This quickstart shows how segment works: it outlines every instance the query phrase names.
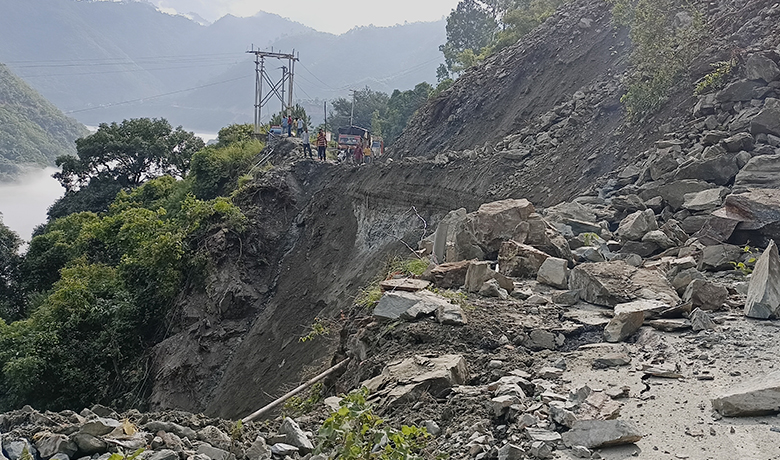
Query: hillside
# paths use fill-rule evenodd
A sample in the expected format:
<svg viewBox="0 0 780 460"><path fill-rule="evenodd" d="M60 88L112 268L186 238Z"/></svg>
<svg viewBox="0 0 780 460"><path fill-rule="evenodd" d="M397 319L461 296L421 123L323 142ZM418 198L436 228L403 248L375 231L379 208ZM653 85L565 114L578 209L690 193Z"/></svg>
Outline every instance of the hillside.
<svg viewBox="0 0 780 460"><path fill-rule="evenodd" d="M68 154L75 155L75 140L87 134L87 130L83 125L64 115L53 105L47 101L15 75L4 65L0 63L0 181L11 179L26 166L40 167L53 164L57 156Z"/></svg>
<svg viewBox="0 0 780 460"><path fill-rule="evenodd" d="M436 48L445 40L443 21L384 28L360 28L339 36L320 32L270 13L259 13L253 17L241 18L228 15L206 26L186 18L162 13L146 2L131 1L117 2L61 0L34 0L27 2L0 0L0 41L0 60L53 103L88 125L139 117L164 117L174 124L198 131L214 132L228 124L253 120L254 66L253 57L245 53L250 47L300 52L301 62L297 69L296 98L301 100L328 99L347 95L350 88L371 84L373 89L389 92L397 88L407 89L424 80L434 81L436 68L443 59ZM354 65L357 49L362 65ZM351 71L345 72L345 60L350 62ZM382 50L376 53L366 53L366 49ZM381 76L381 81L372 80L371 76Z"/></svg>

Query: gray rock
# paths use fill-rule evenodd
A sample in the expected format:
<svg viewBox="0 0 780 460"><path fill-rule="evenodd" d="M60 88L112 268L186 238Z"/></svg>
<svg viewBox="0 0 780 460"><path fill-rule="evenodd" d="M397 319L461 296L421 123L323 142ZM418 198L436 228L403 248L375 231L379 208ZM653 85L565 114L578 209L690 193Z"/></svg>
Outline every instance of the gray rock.
<svg viewBox="0 0 780 460"><path fill-rule="evenodd" d="M551 297L552 302L560 306L573 306L579 302L579 290L568 290L566 291L558 292L554 293Z"/></svg>
<svg viewBox="0 0 780 460"><path fill-rule="evenodd" d="M498 449L498 460L521 460L524 458L525 452L523 449L510 443L507 443Z"/></svg>
<svg viewBox="0 0 780 460"><path fill-rule="evenodd" d="M702 310L713 311L721 309L728 298L728 292L727 288L719 284L700 279L694 279L688 285L682 297L683 302L690 303L692 308L698 308Z"/></svg>
<svg viewBox="0 0 780 460"><path fill-rule="evenodd" d="M714 409L724 416L737 417L772 414L780 411L780 370L754 378L733 386L714 398L712 404Z"/></svg>
<svg viewBox="0 0 780 460"><path fill-rule="evenodd" d="M310 453L314 448L314 446L303 431L293 419L286 417L283 422L279 430L279 433L284 434L286 438L286 443L294 446L298 448L300 453L304 455Z"/></svg>
<svg viewBox="0 0 780 460"><path fill-rule="evenodd" d="M778 318L780 310L780 257L775 241L770 241L769 245L759 258L754 269L750 280L744 312L747 317L762 319Z"/></svg>
<svg viewBox="0 0 780 460"><path fill-rule="evenodd" d="M459 288L464 285L467 271L472 261L466 260L464 261L444 263L435 267L423 274L423 277L433 282L437 287L446 289L455 288Z"/></svg>
<svg viewBox="0 0 780 460"><path fill-rule="evenodd" d="M659 229L658 228L654 213L651 209L643 211L638 211L628 216L621 221L616 233L623 239L637 241L641 240L644 235L650 231Z"/></svg>
<svg viewBox="0 0 780 460"><path fill-rule="evenodd" d="M734 154L724 154L713 158L701 160L696 160L680 167L674 175L674 180L694 179L701 180L713 183L717 185L725 185L731 182L739 171Z"/></svg>
<svg viewBox="0 0 780 460"><path fill-rule="evenodd" d="M269 446L267 446L265 438L261 436L257 436L256 440L252 444L246 452L247 460L270 460L272 456L271 450Z"/></svg>
<svg viewBox="0 0 780 460"><path fill-rule="evenodd" d="M498 251L502 243L511 239L523 243L531 230L527 222L531 214L535 213L535 207L527 200L521 199L519 200L505 200L482 204L476 212L469 213L455 230L455 253L459 260L475 258L482 259L485 253Z"/></svg>
<svg viewBox="0 0 780 460"><path fill-rule="evenodd" d="M551 332L541 329L533 329L522 341L522 345L532 350L541 350L543 349L554 350L558 348L557 335Z"/></svg>
<svg viewBox="0 0 780 460"><path fill-rule="evenodd" d="M683 208L692 211L706 211L714 209L721 205L724 197L729 193L729 189L725 187L716 188L705 190L684 195L684 199Z"/></svg>
<svg viewBox="0 0 780 460"><path fill-rule="evenodd" d="M50 434L38 433L35 446L38 450L40 457L45 460L59 453L62 453L71 458L78 450L78 445L63 434Z"/></svg>
<svg viewBox="0 0 780 460"><path fill-rule="evenodd" d="M541 459L548 459L553 458L552 447L546 443L541 441L531 442L531 446L529 450L529 454L534 458Z"/></svg>
<svg viewBox="0 0 780 460"><path fill-rule="evenodd" d="M664 312L670 309L672 307L666 302L655 300L639 299L634 301L615 305L614 310L615 315L618 315L628 313L642 312L645 319L651 319L659 317Z"/></svg>
<svg viewBox="0 0 780 460"><path fill-rule="evenodd" d="M90 455L103 453L107 451L107 444L102 439L86 433L80 432L75 434L71 435L71 439L75 442L78 447L78 452L85 455Z"/></svg>
<svg viewBox="0 0 780 460"><path fill-rule="evenodd" d="M282 457L292 455L298 452L298 448L294 446L284 443L276 443L271 446L271 450L274 455Z"/></svg>
<svg viewBox="0 0 780 460"><path fill-rule="evenodd" d="M684 294L687 287L693 280L697 279L702 280L706 280L705 276L695 268L690 268L681 271L675 275L671 283L674 288L680 295Z"/></svg>
<svg viewBox="0 0 780 460"><path fill-rule="evenodd" d="M707 246L703 248L701 258L698 267L699 271L713 271L734 270L734 262L739 260L743 253L741 248L737 246L726 244L720 244L722 245Z"/></svg>
<svg viewBox="0 0 780 460"><path fill-rule="evenodd" d="M506 241L501 246L498 257L499 265L499 272L507 276L520 277L536 277L539 269L543 263L550 255L532 246L512 241Z"/></svg>
<svg viewBox="0 0 780 460"><path fill-rule="evenodd" d="M439 323L445 325L461 326L467 324L467 318L463 310L459 305L448 303L441 303L436 311L436 318Z"/></svg>
<svg viewBox="0 0 780 460"><path fill-rule="evenodd" d="M696 192L712 188L712 185L704 181L689 179L677 180L668 183L657 181L644 184L639 191L639 196L646 201L659 195L675 211L679 210L682 206L685 194Z"/></svg>
<svg viewBox="0 0 780 460"><path fill-rule="evenodd" d="M593 304L613 307L618 304L630 302L638 299L657 300L673 305L678 304L680 299L676 292L665 278L655 271L633 267L622 261L605 262L579 265L570 272L569 288L579 290L581 299Z"/></svg>
<svg viewBox="0 0 780 460"><path fill-rule="evenodd" d="M497 418L503 416L510 407L521 402L520 398L514 395L501 395L491 399L491 405L493 416Z"/></svg>
<svg viewBox="0 0 780 460"><path fill-rule="evenodd" d="M547 257L539 268L536 279L540 283L561 289L564 289L568 287L569 270L567 261L563 259L552 257Z"/></svg>
<svg viewBox="0 0 780 460"><path fill-rule="evenodd" d="M726 197L723 208L713 211L713 215L721 218L738 220L737 231L756 231L767 239L767 245L769 239L780 239L780 189L753 189L742 193L733 193Z"/></svg>
<svg viewBox="0 0 780 460"><path fill-rule="evenodd" d="M634 443L642 439L643 436L638 428L633 422L624 420L580 420L575 423L571 430L561 435L564 443L567 447L578 446L583 446L590 449L602 447Z"/></svg>
<svg viewBox="0 0 780 460"><path fill-rule="evenodd" d="M614 343L626 340L629 337L641 327L644 321L644 312L640 311L626 312L615 315L608 323L604 330L604 337L605 341Z"/></svg>
<svg viewBox="0 0 780 460"><path fill-rule="evenodd" d="M591 458L592 454L592 452L587 448L583 446L572 446L571 450L573 455L578 458Z"/></svg>
<svg viewBox="0 0 780 460"><path fill-rule="evenodd" d="M767 83L777 79L780 77L780 69L776 63L771 59L761 54L752 54L747 60L745 64L745 74L747 79L752 80L762 80Z"/></svg>
<svg viewBox="0 0 780 460"><path fill-rule="evenodd" d="M549 412L553 421L558 424L570 428L577 420L577 416L571 411L559 406L554 404L550 404L549 408Z"/></svg>
<svg viewBox="0 0 780 460"><path fill-rule="evenodd" d="M493 271L490 267L490 262L486 261L481 261L479 262L472 262L467 269L464 288L469 292L473 293L478 292L484 282L492 278Z"/></svg>
<svg viewBox="0 0 780 460"><path fill-rule="evenodd" d="M80 427L80 432L92 435L93 436L102 436L111 432L115 429L121 426L120 422L116 420L107 418L98 418L87 421Z"/></svg>
<svg viewBox="0 0 780 460"><path fill-rule="evenodd" d="M702 134L701 143L705 146L717 145L721 141L729 137L729 133L724 131L709 130Z"/></svg>
<svg viewBox="0 0 780 460"><path fill-rule="evenodd" d="M231 445L231 440L228 435L215 426L210 425L205 427L197 432L197 439L201 441L206 442L217 448L225 450L229 450Z"/></svg>
<svg viewBox="0 0 780 460"><path fill-rule="evenodd" d="M709 315L709 314L702 310L697 308L690 313L689 320L691 323L691 327L694 332L698 332L704 330L716 330L716 324Z"/></svg>
<svg viewBox="0 0 780 460"><path fill-rule="evenodd" d="M191 440L197 440L197 433L192 429L172 422L152 421L143 426L145 430L154 433L161 431L173 433L182 438L187 438ZM82 427L82 432L84 431ZM94 435L94 433L89 433Z"/></svg>
<svg viewBox="0 0 780 460"><path fill-rule="evenodd" d="M99 404L95 404L91 409L92 412L100 417L108 418L113 419L119 419L120 417L118 413L112 409L108 407Z"/></svg>
<svg viewBox="0 0 780 460"><path fill-rule="evenodd" d="M509 296L506 290L500 287L498 281L494 279L491 279L483 283L483 284L479 291L479 295L486 297L494 297L506 300Z"/></svg>
<svg viewBox="0 0 780 460"><path fill-rule="evenodd" d="M755 140L751 134L743 132L744 133L738 133L722 140L722 144L728 152L735 153L742 151L748 151L753 150Z"/></svg>
<svg viewBox="0 0 780 460"><path fill-rule="evenodd" d="M760 155L751 158L738 174L735 179L734 187L741 189L770 188L775 189L780 188L780 155Z"/></svg>
<svg viewBox="0 0 780 460"><path fill-rule="evenodd" d="M593 366L594 368L599 369L623 366L627 365L631 363L631 358L627 353L623 352L617 352L613 353L609 353L594 359Z"/></svg>
<svg viewBox="0 0 780 460"><path fill-rule="evenodd" d="M178 452L177 454L174 450L166 449L153 452L149 458L149 460L179 460ZM219 460L215 458L211 457L213 460Z"/></svg>
<svg viewBox="0 0 780 460"><path fill-rule="evenodd" d="M656 245L662 249L669 249L678 245L661 230L654 230L645 234L642 238L642 243L651 243Z"/></svg>
<svg viewBox="0 0 780 460"><path fill-rule="evenodd" d="M235 460L235 455L225 450L214 447L207 443L200 443L197 449L197 453L208 457L213 460ZM178 460L178 454L177 457L173 459L167 459L170 460Z"/></svg>
<svg viewBox="0 0 780 460"><path fill-rule="evenodd" d="M31 455L33 459L37 457L38 453L37 449L25 439L20 439L11 441L3 440L2 446L9 459L10 460L20 460L26 450Z"/></svg>
<svg viewBox="0 0 780 460"><path fill-rule="evenodd" d="M399 319L401 315L415 305L421 300L419 296L414 293L399 291L401 292L389 292L384 294L375 307L373 312L373 316L378 319L391 321Z"/></svg>
<svg viewBox="0 0 780 460"><path fill-rule="evenodd" d="M431 420L426 420L424 423L425 428L428 433L435 437L439 435L442 431L440 427L435 421Z"/></svg>
<svg viewBox="0 0 780 460"><path fill-rule="evenodd" d="M750 122L750 130L751 134L755 135L763 133L775 135L776 136L780 136L780 109L776 108L765 108L758 113Z"/></svg>
<svg viewBox="0 0 780 460"><path fill-rule="evenodd" d="M722 90L717 93L716 97L719 102L730 102L749 101L753 99L753 93L754 89L759 87L762 85L758 82L747 80L739 80L741 81L734 82L728 85Z"/></svg>

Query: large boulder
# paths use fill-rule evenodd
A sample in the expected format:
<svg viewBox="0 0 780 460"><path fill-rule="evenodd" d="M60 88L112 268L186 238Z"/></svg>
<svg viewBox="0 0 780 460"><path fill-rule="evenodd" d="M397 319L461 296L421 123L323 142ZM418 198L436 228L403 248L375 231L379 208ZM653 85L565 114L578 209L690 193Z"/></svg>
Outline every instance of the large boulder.
<svg viewBox="0 0 780 460"><path fill-rule="evenodd" d="M749 286L745 307L745 315L752 318L764 319L777 318L780 314L780 258L776 243L772 240L759 259L753 271Z"/></svg>
<svg viewBox="0 0 780 460"><path fill-rule="evenodd" d="M772 414L780 411L780 371L775 371L768 374L748 380L725 390L719 395L712 399L712 407L722 415L734 417Z"/></svg>
<svg viewBox="0 0 780 460"><path fill-rule="evenodd" d="M727 288L719 284L700 279L694 279L688 285L683 295L682 302L690 303L691 309L699 308L702 310L712 311L721 309L728 297L728 292Z"/></svg>
<svg viewBox="0 0 780 460"><path fill-rule="evenodd" d="M643 435L636 425L633 422L625 420L580 420L573 423L572 429L561 435L564 443L567 447L579 446L583 446L590 449L611 446L634 443L642 439Z"/></svg>
<svg viewBox="0 0 780 460"><path fill-rule="evenodd" d="M561 289L566 289L568 286L568 280L570 271L568 267L568 262L564 259L549 257L540 265L537 275L537 282Z"/></svg>
<svg viewBox="0 0 780 460"><path fill-rule="evenodd" d="M703 247L697 270L704 271L722 271L734 269L734 264L739 260L742 255L742 249L738 246L727 244L721 244Z"/></svg>
<svg viewBox="0 0 780 460"><path fill-rule="evenodd" d="M780 78L780 69L776 63L771 59L761 54L753 54L746 60L745 67L745 75L748 80L762 80L767 83Z"/></svg>
<svg viewBox="0 0 780 460"><path fill-rule="evenodd" d="M712 185L702 180L688 179L676 180L668 183L660 181L651 182L643 185L640 189L639 196L646 201L659 195L675 212L683 206L685 194L697 192L712 188Z"/></svg>
<svg viewBox="0 0 780 460"><path fill-rule="evenodd" d="M410 321L420 317L430 315L436 312L441 305L449 305L449 301L432 292L428 291L410 292L399 291L385 293L374 309L373 316L379 320L394 321L400 319ZM220 445L212 443L214 446L221 447Z"/></svg>
<svg viewBox="0 0 780 460"><path fill-rule="evenodd" d="M637 331L642 325L644 321L644 311L625 311L615 315L606 326L604 330L604 338L606 342L614 343L624 341Z"/></svg>
<svg viewBox="0 0 780 460"><path fill-rule="evenodd" d="M756 81L746 80L739 80L728 85L722 90L717 93L716 97L719 102L728 102L751 101L754 97L754 90L762 85Z"/></svg>
<svg viewBox="0 0 780 460"><path fill-rule="evenodd" d="M719 217L735 220L739 222L736 227L736 231L743 231L756 232L767 240L761 242L754 240L754 244L768 244L768 239L780 239L780 189L755 189L742 193L734 193L726 197L723 207L711 213Z"/></svg>
<svg viewBox="0 0 780 460"><path fill-rule="evenodd" d="M748 162L736 176L734 186L735 188L744 189L755 189L759 188L780 189L780 155L759 155L751 158Z"/></svg>
<svg viewBox="0 0 780 460"><path fill-rule="evenodd" d="M766 108L760 111L750 122L750 133L754 135L765 133L780 136L780 109L772 107L773 108Z"/></svg>
<svg viewBox="0 0 780 460"><path fill-rule="evenodd" d="M305 433L294 420L286 416L279 430L279 433L285 435L285 443L297 447L302 454L307 454L314 450L314 446L308 438Z"/></svg>
<svg viewBox="0 0 780 460"><path fill-rule="evenodd" d="M445 263L434 267L424 273L422 277L434 283L436 287L447 289L453 288L457 289L464 285L467 272L472 261L470 260L461 260L463 261Z"/></svg>
<svg viewBox="0 0 780 460"><path fill-rule="evenodd" d="M732 181L739 171L736 158L733 154L723 154L713 158L700 160L696 160L680 167L675 174L674 180L695 179L710 182L720 186L725 185Z"/></svg>
<svg viewBox="0 0 780 460"><path fill-rule="evenodd" d="M647 233L658 228L654 212L651 208L643 211L637 211L629 215L621 221L617 230L617 235L626 240L639 241Z"/></svg>
<svg viewBox="0 0 780 460"><path fill-rule="evenodd" d="M583 264L576 267L571 271L569 279L569 289L580 291L580 299L593 304L613 307L618 304L630 302L639 299L657 300L665 302L672 306L678 305L681 299L663 275L655 271L631 266L621 260L615 261Z"/></svg>
<svg viewBox="0 0 780 460"><path fill-rule="evenodd" d="M507 276L531 278L536 276L542 264L550 255L529 245L523 244L511 240L503 243L498 254L499 268L499 272Z"/></svg>
<svg viewBox="0 0 780 460"><path fill-rule="evenodd" d="M528 200L520 199L518 200L504 200L484 204L475 212L468 214L455 231L455 253L460 259L475 258L483 259L486 254L497 252L503 242L512 239L524 243L529 231L527 219L535 212L535 208Z"/></svg>
<svg viewBox="0 0 780 460"><path fill-rule="evenodd" d="M729 193L729 189L725 187L719 187L692 193L684 195L684 199L683 208L692 211L707 211L715 209L721 206L724 197Z"/></svg>
<svg viewBox="0 0 780 460"><path fill-rule="evenodd" d="M388 406L398 403L413 401L420 397L424 392L436 397L442 396L452 386L465 384L469 378L465 359L459 355L444 355L437 357L415 356L399 361L388 364L379 375L361 383Z"/></svg>

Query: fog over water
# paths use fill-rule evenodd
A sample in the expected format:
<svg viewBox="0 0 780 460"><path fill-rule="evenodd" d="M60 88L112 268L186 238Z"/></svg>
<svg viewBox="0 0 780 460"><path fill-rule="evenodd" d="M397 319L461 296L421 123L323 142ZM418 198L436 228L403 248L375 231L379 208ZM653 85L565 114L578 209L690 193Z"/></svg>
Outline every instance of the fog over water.
<svg viewBox="0 0 780 460"><path fill-rule="evenodd" d="M57 180L51 177L59 169L52 167L41 169L31 170L14 182L8 183L0 182L0 210L4 224L19 234L22 239L29 241L34 227L45 222L47 209L52 203L64 194L64 189Z"/></svg>

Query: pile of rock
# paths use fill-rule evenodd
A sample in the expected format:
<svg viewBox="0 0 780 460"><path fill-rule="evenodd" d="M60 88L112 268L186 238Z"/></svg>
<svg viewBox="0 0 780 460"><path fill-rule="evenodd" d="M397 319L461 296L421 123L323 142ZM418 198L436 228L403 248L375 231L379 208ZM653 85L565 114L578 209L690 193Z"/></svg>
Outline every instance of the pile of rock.
<svg viewBox="0 0 780 460"><path fill-rule="evenodd" d="M98 405L78 413L68 410L60 412L39 412L29 406L0 415L0 460L68 460L72 459L91 460L126 459L149 460L268 460L296 454L307 455L314 449L311 432L304 432L294 420L285 417L276 434L261 432L251 424L240 427L235 423L182 412L158 414L143 414L134 410L121 415L106 407Z"/></svg>

